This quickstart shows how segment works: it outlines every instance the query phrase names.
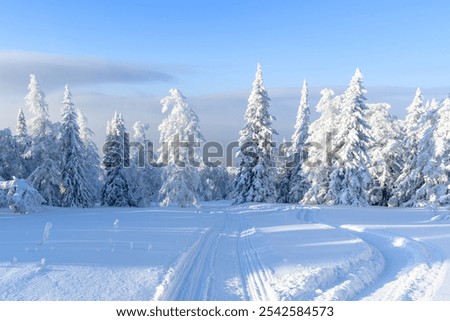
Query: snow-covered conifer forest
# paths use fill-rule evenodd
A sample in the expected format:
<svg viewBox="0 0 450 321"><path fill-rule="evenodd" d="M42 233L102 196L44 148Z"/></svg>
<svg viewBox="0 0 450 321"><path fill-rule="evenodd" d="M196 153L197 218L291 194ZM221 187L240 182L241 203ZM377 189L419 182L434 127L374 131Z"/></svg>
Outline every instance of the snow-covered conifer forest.
<svg viewBox="0 0 450 321"><path fill-rule="evenodd" d="M239 142L238 165L234 168L205 162L200 148L208 141L201 133L200 120L181 92L175 88L160 102L168 115L159 126L160 136L158 151L149 160L145 131L147 126L138 120L133 127L134 135L124 125L125 115L117 111L106 125L107 138L100 151L96 147L85 116L66 85L61 105L61 120L51 121L44 93L35 75L30 75L29 92L25 99L30 116L27 122L23 109L19 109L15 131L8 128L0 131L0 175L3 181L24 180L42 196L45 205L63 207L92 207L96 204L124 207L147 207L156 202L163 206L174 204L184 207L198 206L200 201L231 199L234 203L257 202L321 205L380 206L401 207L448 206L450 201L449 172L450 135L448 128L450 116L450 98L425 100L419 88L412 99L404 121L389 115L390 106L385 103L367 103L362 73L358 68L350 81L347 89L339 96L329 89L322 89L322 97L315 108L321 114L318 119L311 121L306 80L300 92L297 118L293 124L291 141L276 147L274 141L277 134L275 116L271 114L269 93L264 85L262 69L259 64L244 116L246 125L236 136ZM11 205L3 189L2 206Z"/></svg>
<svg viewBox="0 0 450 321"><path fill-rule="evenodd" d="M368 103L361 70L357 69L342 94L325 87L316 106L310 106L307 80L299 90L296 120L292 122L292 138L280 145L275 144L277 121L271 110L270 90L264 84L262 67L258 63L247 106L241 106L245 126L236 135L236 167L206 156L204 146L211 143L202 133L200 120L188 98L179 89L172 89L161 100L162 111L166 116L159 126L160 142L150 142L146 137L146 119L137 121L130 129L125 127L126 111L117 110L105 124L106 138L103 146L96 146L89 124L68 85L61 88L61 106L50 106L36 76L31 74L24 109L19 109L15 129L0 130L0 265L8 273L0 275L0 299L49 300L321 300L450 300L450 215L447 211L450 206L450 97L425 98L419 88L411 98L405 119L394 118L387 103ZM49 108L61 108L60 120L50 119ZM317 119L310 118L312 107L320 114Z"/></svg>

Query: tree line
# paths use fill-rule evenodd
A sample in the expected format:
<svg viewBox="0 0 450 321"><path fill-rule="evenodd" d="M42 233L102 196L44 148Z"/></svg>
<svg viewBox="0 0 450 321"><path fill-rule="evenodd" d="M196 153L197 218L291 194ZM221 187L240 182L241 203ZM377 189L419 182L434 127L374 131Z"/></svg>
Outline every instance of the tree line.
<svg viewBox="0 0 450 321"><path fill-rule="evenodd" d="M133 126L133 145L121 114L116 112L107 124L107 134L101 157L93 140L93 135L81 110L74 105L69 87L65 86L59 122L51 122L44 93L34 75L30 75L29 91L24 101L34 117L27 122L23 110L19 110L15 134L8 128L0 131L0 173L2 181L23 178L38 191L47 205L66 207L91 207L98 203L104 206L135 206L144 207L156 202L163 206L199 206L201 201L232 199L234 203L263 202L363 206L446 206L450 201L449 181L450 163L450 99L425 101L419 88L407 110L406 118L400 121L389 113L390 106L385 103L368 104L361 71L357 69L344 93L337 95L330 89L323 89L316 109L321 115L311 123L307 84L304 80L291 141L276 148L272 144L277 133L273 125L275 118L270 112L270 99L264 84L261 65L258 65L244 117L245 125L239 134L238 166L227 168L204 163L199 148L179 148L182 141L199 146L207 142L201 132L199 119L179 90L171 89L168 96L161 100L162 110L167 116L158 127L160 134L160 148L154 155L156 162L141 162L142 150L133 147L136 143L147 147L148 142L145 133L149 126L139 120ZM4 205L5 191L0 189L0 205Z"/></svg>

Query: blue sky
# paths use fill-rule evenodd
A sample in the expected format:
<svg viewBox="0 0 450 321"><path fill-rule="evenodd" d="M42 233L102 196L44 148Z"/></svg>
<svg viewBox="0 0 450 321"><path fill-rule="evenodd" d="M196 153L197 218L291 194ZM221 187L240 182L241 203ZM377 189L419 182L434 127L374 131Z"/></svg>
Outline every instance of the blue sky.
<svg viewBox="0 0 450 321"><path fill-rule="evenodd" d="M0 109L16 109L23 104L29 73L36 73L48 98L55 120L58 116L63 87L67 83L71 84L75 104L84 109L95 131L100 131L115 109L121 110L130 123L148 118L154 128L161 119L159 100L171 87L177 87L190 99L192 107L198 112L208 136L237 136L257 62L262 64L266 86L272 99L273 112L279 121L275 125L282 136L289 136L299 99L298 94L301 83L305 77L310 85L312 109L322 87L333 87L338 94L346 86L357 66L363 70L369 101L392 103L394 114L402 116L417 87L422 87L427 98L443 99L450 90L450 69L448 40L450 1L328 1L322 0L290 1L247 1L243 0L215 1L136 0L84 1L8 1L0 0ZM15 113L0 121L0 127L14 126ZM225 110L230 118L216 120L213 116ZM218 128L216 124L229 125ZM154 129L152 136L158 136Z"/></svg>

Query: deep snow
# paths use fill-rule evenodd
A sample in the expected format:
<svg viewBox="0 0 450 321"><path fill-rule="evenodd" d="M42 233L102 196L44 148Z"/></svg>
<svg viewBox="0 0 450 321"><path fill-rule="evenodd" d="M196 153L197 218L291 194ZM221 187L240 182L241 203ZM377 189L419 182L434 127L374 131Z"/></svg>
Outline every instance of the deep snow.
<svg viewBox="0 0 450 321"><path fill-rule="evenodd" d="M223 201L202 203L200 209L164 208L116 208L70 209L45 207L39 212L25 215L11 214L6 208L0 211L0 300L450 300L450 220L446 210L333 207L313 207L273 204L250 204L234 205Z"/></svg>

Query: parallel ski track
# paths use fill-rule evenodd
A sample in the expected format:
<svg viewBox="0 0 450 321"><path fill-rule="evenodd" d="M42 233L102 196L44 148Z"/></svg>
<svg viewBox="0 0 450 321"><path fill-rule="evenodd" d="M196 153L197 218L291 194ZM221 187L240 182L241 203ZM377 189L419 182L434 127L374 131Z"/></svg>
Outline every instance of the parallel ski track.
<svg viewBox="0 0 450 321"><path fill-rule="evenodd" d="M159 286L163 288L159 296L155 297L154 300L175 301L209 300L209 291L211 284L214 280L214 271L218 245L223 236L223 231L228 227L228 216L224 214L224 219L222 224L210 228L201 234L200 238L182 255L174 267L170 269L163 282L164 283Z"/></svg>
<svg viewBox="0 0 450 321"><path fill-rule="evenodd" d="M266 266L263 263L259 256L257 251L253 245L252 240L255 236L255 230L246 222L244 217L242 217L240 226L242 227L238 243L239 263L241 279L244 289L244 293L247 299L253 301L274 301L278 300L278 296L271 286L273 283L273 275L271 270Z"/></svg>
<svg viewBox="0 0 450 321"><path fill-rule="evenodd" d="M232 242L235 242L236 254L235 258L243 293L242 297L244 300L261 301L278 300L276 293L271 287L273 276L271 270L265 266L252 242L252 229L243 216L225 213L222 222L203 232L197 241L185 252L181 256L175 265L168 270L153 299L154 300L178 301L201 300L206 300L214 298L213 289L216 281L214 277L215 273L217 253L221 243L225 241L225 237L235 234ZM230 226L232 218L234 225ZM226 242L230 242L229 237Z"/></svg>

